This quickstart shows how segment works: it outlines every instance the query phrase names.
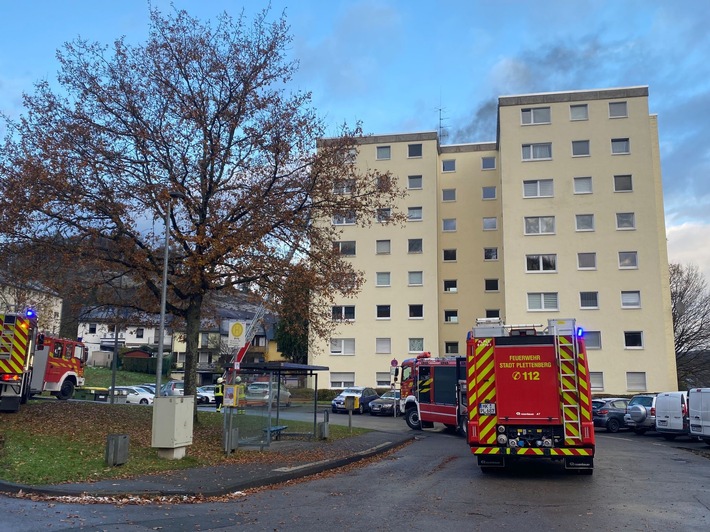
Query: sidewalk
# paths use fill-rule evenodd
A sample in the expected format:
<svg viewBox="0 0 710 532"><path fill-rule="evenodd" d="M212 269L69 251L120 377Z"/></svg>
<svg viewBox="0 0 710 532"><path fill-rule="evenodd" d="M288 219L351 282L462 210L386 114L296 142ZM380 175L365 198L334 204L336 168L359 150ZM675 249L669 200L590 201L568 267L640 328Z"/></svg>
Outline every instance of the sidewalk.
<svg viewBox="0 0 710 532"><path fill-rule="evenodd" d="M324 441L290 441L286 438L273 442L266 452L275 454L272 463L260 463L234 464L184 470L130 479L114 479L88 483L77 483L56 485L28 486L0 481L0 493L29 493L54 496L104 496L109 497L132 496L220 496L253 488L271 485L315 474L342 466L383 453L413 440L414 433L373 431L362 435L330 442ZM296 461L289 457L289 451L299 450L301 455L312 450L314 461Z"/></svg>

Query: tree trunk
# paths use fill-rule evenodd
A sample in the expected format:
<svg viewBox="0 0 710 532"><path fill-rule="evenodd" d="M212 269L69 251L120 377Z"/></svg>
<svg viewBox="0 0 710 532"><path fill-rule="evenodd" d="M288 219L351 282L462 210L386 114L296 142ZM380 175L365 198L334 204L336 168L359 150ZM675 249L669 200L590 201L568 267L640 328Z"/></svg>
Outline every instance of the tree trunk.
<svg viewBox="0 0 710 532"><path fill-rule="evenodd" d="M201 321L201 312L203 300L203 295L196 295L191 298L188 306L185 312L186 330L186 344L184 386L184 391L185 395L196 395L197 380L198 345Z"/></svg>

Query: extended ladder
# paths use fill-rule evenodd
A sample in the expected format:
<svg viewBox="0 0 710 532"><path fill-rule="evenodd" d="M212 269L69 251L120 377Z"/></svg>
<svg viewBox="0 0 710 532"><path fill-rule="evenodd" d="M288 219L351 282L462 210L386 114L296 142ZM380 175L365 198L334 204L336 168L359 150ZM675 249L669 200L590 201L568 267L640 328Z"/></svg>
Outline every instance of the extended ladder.
<svg viewBox="0 0 710 532"><path fill-rule="evenodd" d="M581 428L578 362L578 344L576 340L576 332L575 319L567 320L549 320L549 328L553 333L556 356L558 364L560 392L565 443L572 444L581 442Z"/></svg>

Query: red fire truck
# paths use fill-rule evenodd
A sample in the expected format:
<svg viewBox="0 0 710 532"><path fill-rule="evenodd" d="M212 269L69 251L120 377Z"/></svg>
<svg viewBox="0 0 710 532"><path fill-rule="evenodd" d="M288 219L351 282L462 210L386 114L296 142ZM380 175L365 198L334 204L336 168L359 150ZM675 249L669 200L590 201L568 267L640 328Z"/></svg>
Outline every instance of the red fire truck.
<svg viewBox="0 0 710 532"><path fill-rule="evenodd" d="M434 423L441 423L452 429L459 428L464 431L466 427L465 403L465 357L431 357L431 353L425 352L416 357L405 360L401 366L402 378L400 388L400 395L406 422L410 428L416 430L432 427Z"/></svg>
<svg viewBox="0 0 710 532"><path fill-rule="evenodd" d="M30 310L23 314L11 313L0 314L0 411L15 412L33 395L47 391L60 399L65 400L73 396L75 387L84 385L84 367L87 357L86 347L80 341L47 336L37 331L36 315Z"/></svg>
<svg viewBox="0 0 710 532"><path fill-rule="evenodd" d="M543 330L541 325L506 326L500 319L477 320L477 326L468 334L466 363L468 412L467 440L483 472L502 467L522 457L545 458L564 461L566 468L592 475L595 441L592 414L590 377L583 338L573 319L549 320L547 328Z"/></svg>

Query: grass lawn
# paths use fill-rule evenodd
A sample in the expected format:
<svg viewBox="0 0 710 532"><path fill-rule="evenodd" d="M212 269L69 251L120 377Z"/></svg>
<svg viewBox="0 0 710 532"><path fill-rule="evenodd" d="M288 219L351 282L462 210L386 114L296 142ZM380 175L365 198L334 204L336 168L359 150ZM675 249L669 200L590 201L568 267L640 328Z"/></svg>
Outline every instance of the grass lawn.
<svg viewBox="0 0 710 532"><path fill-rule="evenodd" d="M55 399L30 401L21 407L19 413L0 413L0 478L12 482L34 485L121 478L209 465L255 462L271 462L280 458L276 453L267 449L263 451L241 448L227 456L223 453L222 440L223 415L213 412L198 412L193 429L193 444L187 448L187 456L181 460L166 460L157 458L157 449L151 447L152 425L152 408L136 405L98 403L89 401L60 401ZM127 434L129 438L129 458L125 465L110 468L104 462L108 434ZM330 440L339 439L368 431L354 428L351 434L349 427L330 425ZM288 420L289 431L308 432L313 431L313 424ZM264 424L263 416L239 416L239 423ZM309 461L318 460L317 454L310 450L303 459ZM140 381L147 382L143 373Z"/></svg>

